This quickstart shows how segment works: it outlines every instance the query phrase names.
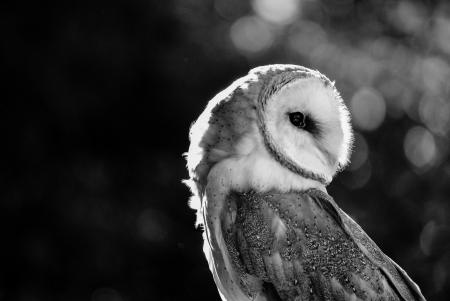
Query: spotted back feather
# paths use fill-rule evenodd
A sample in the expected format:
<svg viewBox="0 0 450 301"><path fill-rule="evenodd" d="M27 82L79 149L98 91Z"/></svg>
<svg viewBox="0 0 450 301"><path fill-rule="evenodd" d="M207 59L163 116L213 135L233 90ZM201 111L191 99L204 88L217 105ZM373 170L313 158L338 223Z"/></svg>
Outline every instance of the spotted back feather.
<svg viewBox="0 0 450 301"><path fill-rule="evenodd" d="M247 193L231 193L228 199L228 211L224 212L222 226L228 251L241 281L241 288L252 298L263 297L269 300L397 300L425 300L416 284L387 256L383 253L361 228L338 207L330 196L319 190L310 190L303 192L280 193L275 191L266 193L251 192ZM234 220L225 217L229 214L235 216Z"/></svg>

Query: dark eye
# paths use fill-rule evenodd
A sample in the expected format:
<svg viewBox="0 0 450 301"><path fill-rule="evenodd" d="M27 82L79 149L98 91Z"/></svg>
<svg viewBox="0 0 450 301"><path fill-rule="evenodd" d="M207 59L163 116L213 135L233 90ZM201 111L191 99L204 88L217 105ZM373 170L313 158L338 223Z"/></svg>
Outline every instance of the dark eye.
<svg viewBox="0 0 450 301"><path fill-rule="evenodd" d="M299 112L293 112L288 114L290 122L291 122L295 127L304 129L306 125L306 121L305 116L303 113Z"/></svg>

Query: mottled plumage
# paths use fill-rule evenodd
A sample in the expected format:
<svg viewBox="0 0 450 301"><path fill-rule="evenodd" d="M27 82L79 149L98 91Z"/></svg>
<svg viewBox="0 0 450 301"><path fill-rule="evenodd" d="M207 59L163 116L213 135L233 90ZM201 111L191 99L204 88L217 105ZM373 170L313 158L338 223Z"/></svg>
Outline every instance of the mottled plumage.
<svg viewBox="0 0 450 301"><path fill-rule="evenodd" d="M335 174L348 163L352 136L348 112L333 83L319 72L295 65L270 65L254 69L213 98L191 129L191 143L187 157L190 180L186 181L193 191L190 206L197 210L197 223L204 226L204 251L215 281L223 300L425 300L419 289L403 270L384 254L356 223L343 212L326 192L326 186Z"/></svg>
<svg viewBox="0 0 450 301"><path fill-rule="evenodd" d="M223 214L222 227L228 251L232 259L234 269L242 280L241 287L249 296L256 297L260 291L258 284L262 279L265 292L284 300L349 300L355 297L361 300L420 300L420 293L415 285L398 266L382 253L358 225L342 212L328 195L318 190L308 190L303 192L280 193L276 192L259 193L252 191L245 193L231 193L228 199L228 211Z"/></svg>

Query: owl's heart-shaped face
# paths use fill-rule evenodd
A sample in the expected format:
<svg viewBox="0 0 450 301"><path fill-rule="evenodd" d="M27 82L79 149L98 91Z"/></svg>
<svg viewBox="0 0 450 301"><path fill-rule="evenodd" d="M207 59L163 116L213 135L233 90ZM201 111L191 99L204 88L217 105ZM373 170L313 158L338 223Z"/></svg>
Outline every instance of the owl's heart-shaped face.
<svg viewBox="0 0 450 301"><path fill-rule="evenodd" d="M318 175L328 182L339 167L345 165L348 157L348 137L344 137L348 120L348 114L339 96L332 85L317 77L306 77L295 79L281 87L278 91L267 97L261 108L261 125L268 147L281 163Z"/></svg>

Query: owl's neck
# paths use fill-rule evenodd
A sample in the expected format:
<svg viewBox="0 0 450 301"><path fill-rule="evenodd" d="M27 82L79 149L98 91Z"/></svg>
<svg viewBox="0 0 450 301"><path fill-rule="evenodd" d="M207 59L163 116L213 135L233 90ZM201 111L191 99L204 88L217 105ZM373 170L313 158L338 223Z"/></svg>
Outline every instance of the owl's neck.
<svg viewBox="0 0 450 301"><path fill-rule="evenodd" d="M212 169L208 177L208 182L213 178L220 179L227 188L236 191L242 191L255 190L261 192L273 190L277 190L281 192L288 192L294 190L304 191L308 189L315 188L326 192L325 185L319 181L304 177L294 172L282 165L262 146L255 147L255 143L250 152L246 153L241 150L247 146L241 146L240 152L217 163Z"/></svg>

